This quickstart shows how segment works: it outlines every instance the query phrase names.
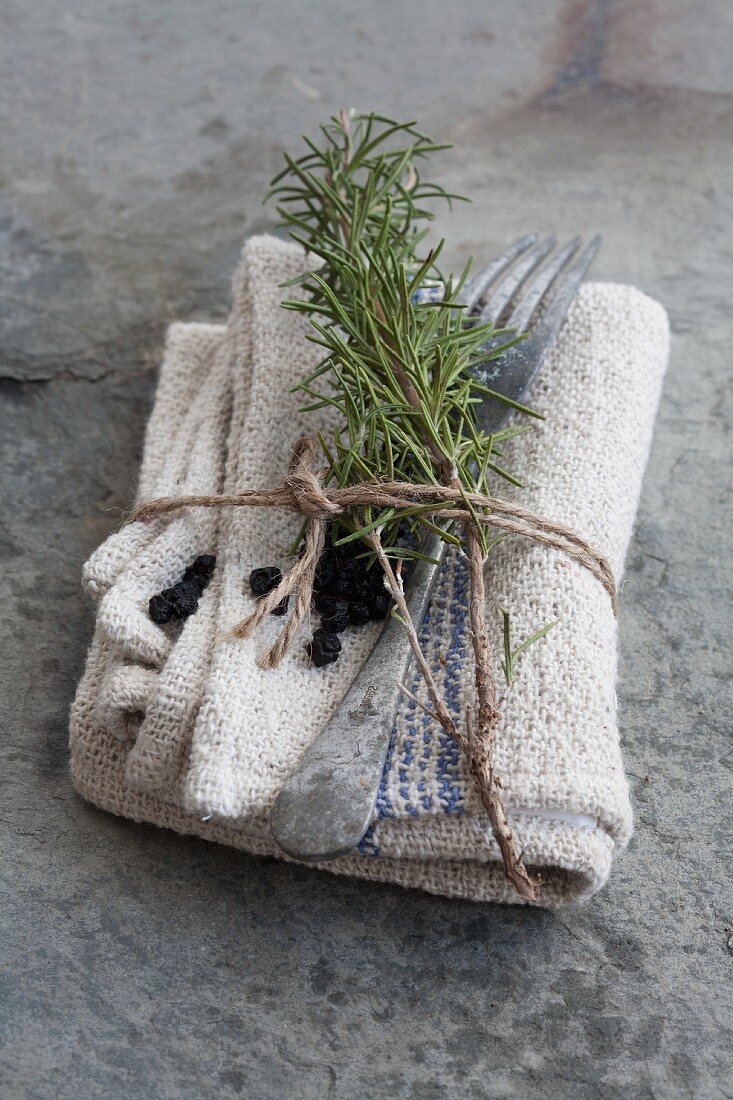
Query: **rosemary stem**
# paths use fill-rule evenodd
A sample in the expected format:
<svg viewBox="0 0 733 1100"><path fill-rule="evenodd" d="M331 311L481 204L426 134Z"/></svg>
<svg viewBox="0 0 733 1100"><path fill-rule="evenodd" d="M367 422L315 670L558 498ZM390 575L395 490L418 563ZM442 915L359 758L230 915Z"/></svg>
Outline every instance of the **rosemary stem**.
<svg viewBox="0 0 733 1100"><path fill-rule="evenodd" d="M436 683L431 669L420 646L417 630L406 600L402 583L396 576L390 560L384 551L379 534L373 531L366 539L384 572L392 596L402 617L414 657L427 688L432 702L436 718L444 729L460 744L461 736Z"/></svg>
<svg viewBox="0 0 733 1100"><path fill-rule="evenodd" d="M487 631L485 606L484 562L480 537L474 525L466 523L465 527L470 583L470 599L469 612L472 641L475 659L477 699L478 703L476 728L466 747L471 771L478 783L483 804L488 814L493 834L499 846L507 876L521 897L533 901L537 900L539 880L529 875L521 855L517 851L500 792L500 780L494 768L495 731L500 715L498 710L494 674L491 662Z"/></svg>

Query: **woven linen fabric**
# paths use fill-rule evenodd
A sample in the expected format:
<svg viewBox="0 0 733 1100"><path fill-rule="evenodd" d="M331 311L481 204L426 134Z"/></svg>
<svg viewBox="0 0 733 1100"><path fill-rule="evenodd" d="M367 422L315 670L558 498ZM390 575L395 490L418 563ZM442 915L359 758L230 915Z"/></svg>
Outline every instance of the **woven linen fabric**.
<svg viewBox="0 0 733 1100"><path fill-rule="evenodd" d="M148 421L136 498L138 503L150 497L153 491L159 494L179 492L188 470L190 449L205 412L201 391L209 373L212 361L225 330L222 326L199 324L172 324L167 331L165 353L159 374L154 408ZM163 519L147 523L129 524L107 538L85 564L82 578L85 591L95 599L100 599L109 589L120 574L133 560L165 527Z"/></svg>
<svg viewBox="0 0 733 1100"><path fill-rule="evenodd" d="M227 509L219 516L216 575L201 606L155 668L121 662L120 650L100 621L71 713L72 779L82 795L107 810L261 853L282 856L269 831L269 809L284 779L331 714L377 635L377 625L345 633L342 659L322 670L309 667L302 639L276 671L260 671L256 659L275 638L283 621L271 616L256 636L242 643L226 637L227 630L254 607L245 582L252 567L286 563L299 518L275 509ZM552 906L588 897L604 884L614 854L631 836L631 814L615 718L616 627L608 596L596 579L560 553L524 540L506 539L491 555L486 574L493 651L498 665L502 606L510 610L515 645L549 620L557 626L522 658L514 686L502 688L495 758L518 845L543 878L539 905ZM606 554L619 578L634 517L668 350L668 327L664 309L634 288L591 283L583 287L550 357L529 397L546 419L506 445L504 463L523 479L524 489L500 485L500 494L572 527ZM475 899L518 900L507 880L477 792L455 743L412 701L400 704L373 825L358 853L323 865L332 871ZM317 350L305 340L307 324L300 315L281 309L282 283L303 270L304 257L296 247L265 237L247 241L235 286L235 303L224 340L235 326L239 334L224 482L227 491L279 482L298 434L316 426L289 389L317 359ZM467 632L467 576L462 557L452 554L443 571L420 636L451 710L459 720L473 699L473 660ZM105 692L131 711L124 741L101 721L98 700ZM157 496L164 481L164 461L154 461L146 489ZM424 700L423 687L413 673L411 691ZM153 591L138 590L140 610Z"/></svg>

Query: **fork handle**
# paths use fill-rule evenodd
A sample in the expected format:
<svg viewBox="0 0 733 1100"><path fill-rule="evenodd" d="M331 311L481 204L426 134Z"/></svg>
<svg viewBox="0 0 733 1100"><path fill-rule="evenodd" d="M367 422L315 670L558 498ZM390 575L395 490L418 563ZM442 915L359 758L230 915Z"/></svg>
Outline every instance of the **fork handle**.
<svg viewBox="0 0 733 1100"><path fill-rule="evenodd" d="M390 615L371 652L325 728L308 747L278 795L271 813L271 828L276 841L285 853L304 861L327 861L351 852L363 838L371 822L388 753L397 701L412 655L403 623ZM418 627L426 613L447 545L435 535L422 548L428 556L436 559L439 565L418 559L411 578L408 608Z"/></svg>

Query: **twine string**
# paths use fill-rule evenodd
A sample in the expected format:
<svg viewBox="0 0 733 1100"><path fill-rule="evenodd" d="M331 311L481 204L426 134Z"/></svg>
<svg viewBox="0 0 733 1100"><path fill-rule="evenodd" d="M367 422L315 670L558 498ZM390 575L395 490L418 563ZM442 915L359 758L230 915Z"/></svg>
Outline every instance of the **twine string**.
<svg viewBox="0 0 733 1100"><path fill-rule="evenodd" d="M294 606L277 640L260 661L263 668L275 668L291 647L310 608L316 567L325 545L327 525L334 518L358 507L394 508L397 513L419 507L434 519L478 522L508 534L529 538L539 544L562 552L592 574L608 593L615 616L617 612L617 591L610 563L604 555L566 525L539 515L521 506L486 495L439 484L425 485L390 480L358 483L345 487L324 487L321 474L317 470L318 447L314 437L302 436L294 446L288 472L280 486L260 490L248 489L232 494L196 495L158 498L142 504L129 517L127 522L144 521L187 507L275 507L293 511L307 518L303 552L275 589L259 600L254 611L230 630L231 636L242 639L249 637L285 596L296 594Z"/></svg>

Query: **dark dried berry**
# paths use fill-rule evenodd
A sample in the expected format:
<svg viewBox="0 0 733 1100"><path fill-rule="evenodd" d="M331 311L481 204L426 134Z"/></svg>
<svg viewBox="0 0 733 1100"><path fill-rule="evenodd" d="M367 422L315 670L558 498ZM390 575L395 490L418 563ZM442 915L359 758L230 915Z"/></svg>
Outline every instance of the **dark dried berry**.
<svg viewBox="0 0 733 1100"><path fill-rule="evenodd" d="M382 570L378 565L375 565L367 571L366 577L370 598L385 591L384 574Z"/></svg>
<svg viewBox="0 0 733 1100"><path fill-rule="evenodd" d="M313 607L319 614L328 616L335 608L338 601L337 597L328 593L318 592L314 592L312 599Z"/></svg>
<svg viewBox="0 0 733 1100"><path fill-rule="evenodd" d="M315 631L312 640L307 644L306 649L313 664L317 667L322 667L337 660L341 650L341 642L336 634L321 628Z"/></svg>
<svg viewBox="0 0 733 1100"><path fill-rule="evenodd" d="M350 622L357 626L361 626L367 623L370 618L370 609L367 603L360 601L352 601L348 606Z"/></svg>
<svg viewBox="0 0 733 1100"><path fill-rule="evenodd" d="M389 613L392 601L390 595L382 587L382 591L371 595L368 604L370 617L375 620L382 620L386 618Z"/></svg>
<svg viewBox="0 0 733 1100"><path fill-rule="evenodd" d="M266 595L273 589L279 585L282 579L282 574L280 568L273 566L268 566L255 569L251 571L249 579L252 593L255 597L259 598Z"/></svg>
<svg viewBox="0 0 733 1100"><path fill-rule="evenodd" d="M201 595L209 583L213 572L216 560L215 556L211 555L203 555L196 558L194 561L185 571L182 579L196 584Z"/></svg>
<svg viewBox="0 0 733 1100"><path fill-rule="evenodd" d="M184 619L195 613L198 607L198 602L200 594L200 590L195 582L184 580L175 585L172 590L166 590L171 593L170 600L173 618Z"/></svg>
<svg viewBox="0 0 733 1100"><path fill-rule="evenodd" d="M338 566L338 560L332 548L327 547L321 556L316 566L314 578L314 591L326 591L331 587L336 578Z"/></svg>
<svg viewBox="0 0 733 1100"><path fill-rule="evenodd" d="M321 611L321 623L323 628L330 632L339 633L343 631L348 627L350 620L348 605L345 600L334 599L326 610Z"/></svg>
<svg viewBox="0 0 733 1100"><path fill-rule="evenodd" d="M350 558L339 563L339 580L344 582L351 583L355 582L361 575L360 563L353 558Z"/></svg>
<svg viewBox="0 0 733 1100"><path fill-rule="evenodd" d="M271 614L278 616L285 615L288 609L290 596L288 595L283 598L272 610Z"/></svg>
<svg viewBox="0 0 733 1100"><path fill-rule="evenodd" d="M356 549L355 542L338 545L333 545L332 547L333 551L339 562L343 562L352 558ZM342 530L337 537L343 537L344 533Z"/></svg>
<svg viewBox="0 0 733 1100"><path fill-rule="evenodd" d="M151 620L158 625L163 625L169 622L173 615L173 609L170 602L161 594L157 594L150 599L148 607Z"/></svg>
<svg viewBox="0 0 733 1100"><path fill-rule="evenodd" d="M375 585L371 573L364 572L358 576L354 587L360 598L364 600L368 599L375 592Z"/></svg>
<svg viewBox="0 0 733 1100"><path fill-rule="evenodd" d="M186 569L183 575L182 581L186 583L190 583L195 585L200 596L202 594L209 582L209 578L203 577L202 575L195 572L192 567Z"/></svg>
<svg viewBox="0 0 733 1100"><path fill-rule="evenodd" d="M369 593L369 582L365 573L362 569L360 563L352 562L346 562L340 569L334 589L339 596L351 600L364 600Z"/></svg>
<svg viewBox="0 0 733 1100"><path fill-rule="evenodd" d="M210 579L214 571L216 563L216 555L201 555L196 558L192 564L191 569L202 576Z"/></svg>

